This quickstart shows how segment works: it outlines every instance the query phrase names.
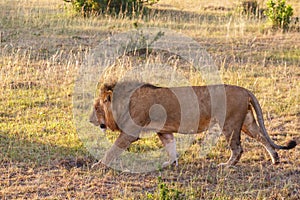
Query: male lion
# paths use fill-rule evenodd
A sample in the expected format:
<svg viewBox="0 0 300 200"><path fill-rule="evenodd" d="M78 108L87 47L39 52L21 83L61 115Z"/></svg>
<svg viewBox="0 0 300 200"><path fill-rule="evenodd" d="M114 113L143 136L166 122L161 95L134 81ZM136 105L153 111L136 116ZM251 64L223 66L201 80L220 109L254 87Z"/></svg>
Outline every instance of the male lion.
<svg viewBox="0 0 300 200"><path fill-rule="evenodd" d="M135 141L139 139L139 132L147 130L156 131L166 150L169 156L169 161L163 163L163 167L177 162L177 157L175 140L173 134L175 132L186 134L192 134L202 132L209 129L216 124L223 128L219 129L224 134L231 150L231 155L229 159L226 163L221 163L221 165L235 165L239 160L243 151L240 140L241 134L241 130L249 136L255 139L265 147L271 157L273 164L279 164L279 157L275 149L291 149L296 146L296 142L292 140L285 146L281 146L274 143L266 132L261 108L257 99L251 92L244 88L236 86L228 85L197 86L189 87L175 87L171 88L159 87L149 84L130 82L122 82L116 84L104 85L100 90L99 98L97 98L94 105L93 112L90 117L90 122L104 130L108 128L114 131L120 131L120 134L111 148L106 152L104 158L97 163L102 163L108 165ZM259 126L258 126L254 117L252 108L254 108L257 118Z"/></svg>

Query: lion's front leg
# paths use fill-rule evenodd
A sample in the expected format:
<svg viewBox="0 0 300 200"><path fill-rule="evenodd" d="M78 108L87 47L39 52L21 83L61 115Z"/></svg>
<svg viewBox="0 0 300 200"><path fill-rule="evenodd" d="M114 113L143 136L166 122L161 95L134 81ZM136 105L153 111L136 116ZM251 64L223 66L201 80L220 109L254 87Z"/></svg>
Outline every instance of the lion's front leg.
<svg viewBox="0 0 300 200"><path fill-rule="evenodd" d="M121 155L121 153L129 147L131 143L132 143L137 140L138 140L138 137L135 137L121 132L121 133L112 146L105 154L103 158L98 162L93 165L92 168L93 168L100 164L100 163L105 165L108 166L112 163L111 162Z"/></svg>
<svg viewBox="0 0 300 200"><path fill-rule="evenodd" d="M101 168L105 168L109 167L110 163L120 155L125 149L119 147L115 144L113 144L111 148L108 150L106 152L103 158L96 163L92 165L92 169Z"/></svg>
<svg viewBox="0 0 300 200"><path fill-rule="evenodd" d="M158 135L163 144L164 145L169 157L169 161L164 162L162 165L162 167L166 167L171 165L175 163L176 166L178 166L178 161L176 147L176 142L173 134L171 133L158 133Z"/></svg>

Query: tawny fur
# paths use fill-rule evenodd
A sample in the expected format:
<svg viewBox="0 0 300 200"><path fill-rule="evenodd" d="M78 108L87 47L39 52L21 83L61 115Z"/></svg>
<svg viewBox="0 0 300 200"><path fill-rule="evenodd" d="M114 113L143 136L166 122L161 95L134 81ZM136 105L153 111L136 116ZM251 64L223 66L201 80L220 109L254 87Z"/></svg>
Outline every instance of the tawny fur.
<svg viewBox="0 0 300 200"><path fill-rule="evenodd" d="M285 146L281 146L274 143L270 138L265 127L261 108L255 96L249 91L241 87L228 85L199 86L187 87L176 87L170 88L158 87L148 84L140 84L133 90L126 90L126 86L132 83L119 83L119 88L118 92L123 94L115 95L114 90L115 84L103 86L100 91L99 97L95 102L93 112L90 118L91 123L104 129L108 128L114 131L120 131L120 134L114 144L119 148L125 150L133 142L137 140L141 131L149 130L156 131L164 146L175 141L173 133L179 132L185 134L193 134L202 132L209 129L212 120L223 121L224 123L222 130L231 150L231 155L228 161L223 165L235 165L239 160L243 151L240 140L242 131L262 144L270 154L273 164L279 164L279 158L275 149L290 149L296 147L296 142L292 140ZM223 100L221 96L218 99L218 91L223 89L225 93L225 107L214 107L217 112L211 113L212 108L211 93L215 92L214 101L221 104ZM182 112L182 104L178 99L179 95L186 103L184 112ZM120 96L130 94L128 101L121 98L114 98L114 96ZM259 121L257 125L253 112L253 108ZM195 95L194 99L190 94L191 88ZM186 119L185 126L181 126L183 119ZM168 152L169 155L174 155L175 152ZM153 111L154 115L148 114ZM186 113L191 114L191 116L186 115ZM172 162L178 162L173 159ZM131 123L128 118L132 119ZM113 155L117 157L121 152L117 155Z"/></svg>

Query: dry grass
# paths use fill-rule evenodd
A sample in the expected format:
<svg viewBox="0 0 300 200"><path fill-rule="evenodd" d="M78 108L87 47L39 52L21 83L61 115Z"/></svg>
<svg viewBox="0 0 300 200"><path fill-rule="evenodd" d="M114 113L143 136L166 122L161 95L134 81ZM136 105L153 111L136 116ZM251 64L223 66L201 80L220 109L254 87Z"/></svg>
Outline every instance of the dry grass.
<svg viewBox="0 0 300 200"><path fill-rule="evenodd" d="M268 155L258 143L246 137L242 138L245 152L236 168L225 169L219 168L215 165L228 159L229 153L224 140L220 140L214 150L205 158L198 158L199 147L193 144L188 151L180 157L179 167L143 174L127 174L112 170L100 171L91 171L90 167L95 161L78 138L72 115L72 99L75 74L85 55L102 40L112 34L133 28L135 24L141 27L151 27L155 26L169 28L192 37L208 50L220 69L224 83L239 85L252 90L259 99L264 111L267 129L273 139L280 143L292 138L299 138L300 125L299 121L300 111L299 107L300 69L300 33L293 31L285 34L268 32L264 20L247 19L229 11L205 9L205 1L192 1L201 4L193 5L190 0L185 3L177 1L173 4L174 9L170 9L170 1L162 0L159 9L169 8L160 12L152 11L149 19L121 19L117 17L104 17L84 19L65 12L63 2L59 0L43 1L34 0L22 1L13 0L8 3L4 1L0 2L1 27L0 32L1 49L0 70L0 197L4 199L88 199L204 199L299 199L300 183L300 175L299 146L292 150L279 152L282 162L279 166L272 166ZM211 1L211 7L233 7L235 1L225 1L223 5L218 1ZM290 2L295 8L295 13L299 15L300 4L295 0ZM189 12L191 6L196 11Z"/></svg>

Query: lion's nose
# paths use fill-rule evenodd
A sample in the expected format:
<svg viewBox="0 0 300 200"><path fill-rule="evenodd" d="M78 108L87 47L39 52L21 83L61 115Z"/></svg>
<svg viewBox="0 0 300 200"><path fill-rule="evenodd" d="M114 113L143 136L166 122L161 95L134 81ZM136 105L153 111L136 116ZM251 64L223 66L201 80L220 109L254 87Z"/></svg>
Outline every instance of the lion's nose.
<svg viewBox="0 0 300 200"><path fill-rule="evenodd" d="M103 129L107 128L106 127L106 125L104 124L100 124L100 128Z"/></svg>

